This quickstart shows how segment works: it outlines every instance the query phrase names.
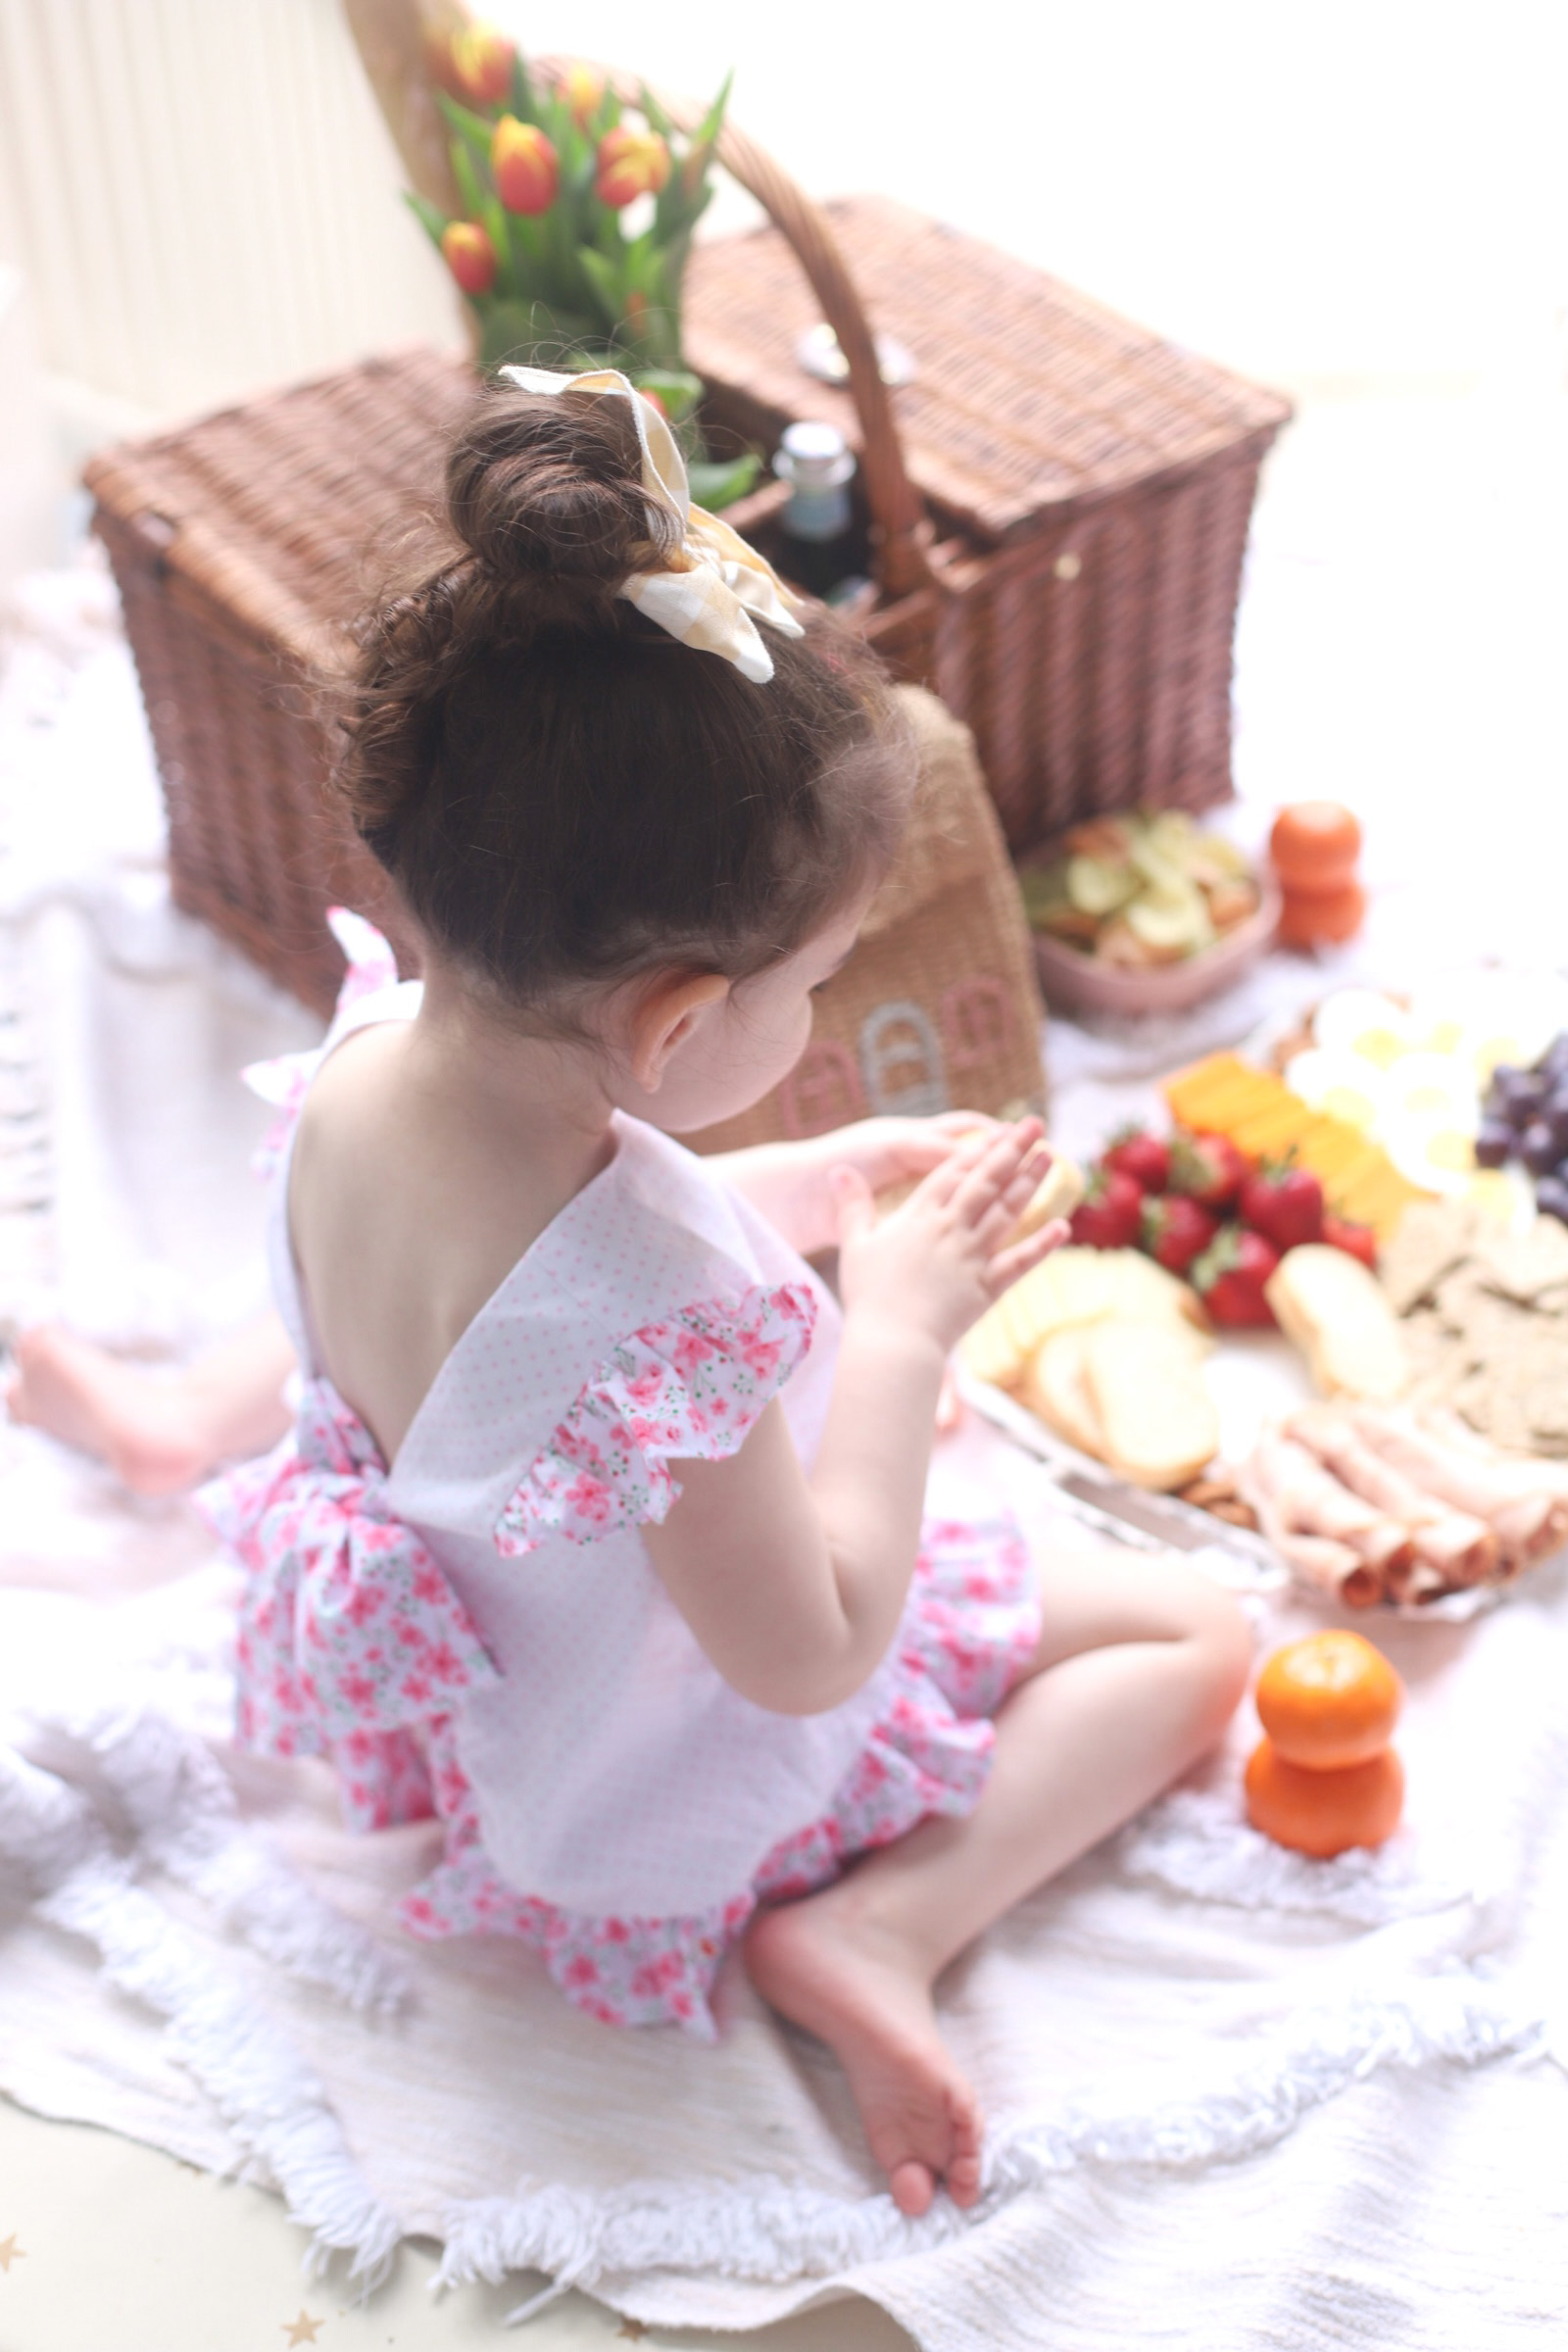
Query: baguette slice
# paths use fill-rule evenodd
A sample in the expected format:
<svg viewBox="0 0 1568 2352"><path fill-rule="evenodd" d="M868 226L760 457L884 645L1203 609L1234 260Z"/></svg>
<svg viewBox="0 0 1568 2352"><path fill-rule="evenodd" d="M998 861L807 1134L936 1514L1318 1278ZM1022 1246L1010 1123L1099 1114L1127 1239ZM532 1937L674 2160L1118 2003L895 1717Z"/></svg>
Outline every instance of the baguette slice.
<svg viewBox="0 0 1568 2352"><path fill-rule="evenodd" d="M961 1360L974 1376L1007 1388L1018 1385L1039 1346L1055 1331L1113 1317L1169 1322L1196 1335L1207 1332L1206 1318L1194 1291L1152 1260L1132 1250L1102 1250L1068 1245L1052 1253L997 1300L960 1343Z"/></svg>
<svg viewBox="0 0 1568 2352"><path fill-rule="evenodd" d="M1020 1385L1021 1399L1073 1446L1100 1459L1105 1459L1105 1435L1085 1379L1085 1351L1093 1325L1065 1327L1043 1341L1026 1365Z"/></svg>
<svg viewBox="0 0 1568 2352"><path fill-rule="evenodd" d="M1307 1245L1288 1251L1265 1287L1265 1296L1282 1329L1303 1350L1319 1393L1386 1403L1399 1397L1408 1386L1411 1370L1405 1345L1391 1303L1373 1273L1347 1252L1325 1245Z"/></svg>
<svg viewBox="0 0 1568 2352"><path fill-rule="evenodd" d="M1219 1416L1203 1376L1200 1345L1192 1335L1163 1322L1107 1321L1091 1326L1084 1336L1083 1381L1103 1436L1103 1458L1123 1476L1150 1489L1170 1490L1187 1484L1212 1459L1220 1444Z"/></svg>

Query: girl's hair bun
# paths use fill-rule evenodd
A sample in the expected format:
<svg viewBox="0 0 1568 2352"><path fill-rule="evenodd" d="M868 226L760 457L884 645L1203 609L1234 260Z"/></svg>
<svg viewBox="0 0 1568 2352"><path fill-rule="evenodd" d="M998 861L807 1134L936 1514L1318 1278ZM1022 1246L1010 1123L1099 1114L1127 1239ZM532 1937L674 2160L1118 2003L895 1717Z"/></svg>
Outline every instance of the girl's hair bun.
<svg viewBox="0 0 1568 2352"><path fill-rule="evenodd" d="M647 499L641 483L641 449L629 402L592 394L538 395L502 382L485 389L456 440L446 468L450 525L495 583L522 587L549 581L612 592L631 570L656 567L677 535L674 519Z"/></svg>

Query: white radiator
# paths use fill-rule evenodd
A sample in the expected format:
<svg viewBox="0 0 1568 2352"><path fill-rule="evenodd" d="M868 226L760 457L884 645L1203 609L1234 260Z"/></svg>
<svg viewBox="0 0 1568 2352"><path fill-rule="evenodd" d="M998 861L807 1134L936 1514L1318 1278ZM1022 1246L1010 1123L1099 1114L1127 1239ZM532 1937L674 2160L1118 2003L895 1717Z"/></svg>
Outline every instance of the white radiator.
<svg viewBox="0 0 1568 2352"><path fill-rule="evenodd" d="M28 282L45 368L162 416L183 415L415 338L463 347L458 302L442 266L399 197L402 170L367 83L337 0L0 0L0 260L19 264Z"/></svg>

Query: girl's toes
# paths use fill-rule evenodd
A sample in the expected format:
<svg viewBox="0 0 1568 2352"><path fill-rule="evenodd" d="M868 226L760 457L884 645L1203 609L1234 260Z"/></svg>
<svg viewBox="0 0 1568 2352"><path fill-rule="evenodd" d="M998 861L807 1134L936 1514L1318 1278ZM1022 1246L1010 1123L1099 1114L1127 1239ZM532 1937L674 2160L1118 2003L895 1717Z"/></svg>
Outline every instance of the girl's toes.
<svg viewBox="0 0 1568 2352"><path fill-rule="evenodd" d="M922 2163L911 2159L896 2164L890 2172L890 2190L900 2211L909 2218L919 2218L929 2210L935 2194L935 2179L930 2169Z"/></svg>
<svg viewBox="0 0 1568 2352"><path fill-rule="evenodd" d="M950 2102L951 2130L951 2153L944 2175L948 2191L956 2204L965 2208L976 2202L980 2192L983 2149L983 2135L978 2109L971 2098L955 2096Z"/></svg>

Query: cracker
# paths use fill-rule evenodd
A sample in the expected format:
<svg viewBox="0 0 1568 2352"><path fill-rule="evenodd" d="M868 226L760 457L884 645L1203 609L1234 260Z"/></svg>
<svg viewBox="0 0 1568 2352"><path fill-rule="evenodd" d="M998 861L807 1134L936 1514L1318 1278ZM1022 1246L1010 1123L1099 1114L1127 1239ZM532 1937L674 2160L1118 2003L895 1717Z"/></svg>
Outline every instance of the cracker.
<svg viewBox="0 0 1568 2352"><path fill-rule="evenodd" d="M1491 1226L1479 1232L1470 1257L1493 1290L1523 1304L1531 1304L1544 1293L1568 1281L1568 1231L1556 1219L1541 1215L1527 1233L1516 1234Z"/></svg>
<svg viewBox="0 0 1568 2352"><path fill-rule="evenodd" d="M1378 1273L1396 1312L1402 1314L1433 1296L1442 1278L1470 1257L1480 1221L1475 1211L1467 1206L1446 1201L1417 1202L1408 1208L1380 1253Z"/></svg>

